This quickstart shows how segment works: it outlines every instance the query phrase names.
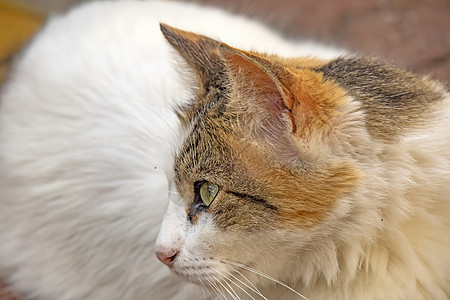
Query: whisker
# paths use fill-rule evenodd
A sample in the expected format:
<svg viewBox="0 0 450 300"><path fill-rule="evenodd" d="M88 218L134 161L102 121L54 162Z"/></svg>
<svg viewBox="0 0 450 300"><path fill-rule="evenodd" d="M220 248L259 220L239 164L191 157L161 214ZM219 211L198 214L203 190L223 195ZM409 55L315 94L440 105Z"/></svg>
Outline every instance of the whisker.
<svg viewBox="0 0 450 300"><path fill-rule="evenodd" d="M242 287L232 280L231 278L226 277L224 278L233 284L241 290L251 298L251 299L256 300L253 296ZM229 273L227 274L231 275L233 274Z"/></svg>
<svg viewBox="0 0 450 300"><path fill-rule="evenodd" d="M253 296L242 287L230 279L229 278L230 282L231 282L242 291L251 298L251 299L256 300Z"/></svg>
<svg viewBox="0 0 450 300"><path fill-rule="evenodd" d="M233 299L237 299L225 286L219 279L215 278L217 283L219 283L228 293L232 298Z"/></svg>
<svg viewBox="0 0 450 300"><path fill-rule="evenodd" d="M302 299L309 300L309 299L298 292L284 283L279 280L268 275L262 272L242 264L226 260L223 262L236 266L254 273L270 280L282 286L296 294L302 298Z"/></svg>
<svg viewBox="0 0 450 300"><path fill-rule="evenodd" d="M223 295L222 294L219 288L216 284L214 278L212 278L212 276L207 274L207 277L205 278L209 283L214 292L219 298L223 297L226 300L227 300L225 296ZM210 281L208 278L209 276L211 279Z"/></svg>
<svg viewBox="0 0 450 300"><path fill-rule="evenodd" d="M226 276L221 272L219 270L215 270L215 272L222 276L224 279L225 284L227 284L234 293L234 294L237 298L235 299L240 299L239 295L238 295L230 285L231 284L228 284L227 280L234 284L235 285L239 287L237 284L232 281Z"/></svg>
<svg viewBox="0 0 450 300"><path fill-rule="evenodd" d="M234 297L232 294L233 299L237 299L240 300L240 297L239 296L232 287L227 281L231 281L225 276L224 275L224 280L223 282L230 288L234 295Z"/></svg>
<svg viewBox="0 0 450 300"><path fill-rule="evenodd" d="M205 289L208 293L209 298L208 296L208 298L213 299L213 298L210 293L210 292L206 287L203 281L202 281L200 272L197 270L195 270L198 276L197 277L203 287L203 294L205 298L207 298L206 296Z"/></svg>
<svg viewBox="0 0 450 300"><path fill-rule="evenodd" d="M250 286L243 282L235 276L230 272L229 275L233 277L245 286L263 298L267 300L268 300L259 290L249 279L236 269L230 266L227 266L244 278L250 285Z"/></svg>
<svg viewBox="0 0 450 300"><path fill-rule="evenodd" d="M230 272L229 271L229 276L233 277L236 280L247 288L251 291L258 295L262 298L266 300L268 300L268 298L263 295L256 287L254 288L250 286L235 276ZM242 287L237 284L238 283L232 282L240 288L246 293L248 294ZM240 275L248 281L249 281L246 277L239 272L238 272ZM238 271L234 270L232 270L236 272ZM251 285L255 286L252 284L251 284Z"/></svg>

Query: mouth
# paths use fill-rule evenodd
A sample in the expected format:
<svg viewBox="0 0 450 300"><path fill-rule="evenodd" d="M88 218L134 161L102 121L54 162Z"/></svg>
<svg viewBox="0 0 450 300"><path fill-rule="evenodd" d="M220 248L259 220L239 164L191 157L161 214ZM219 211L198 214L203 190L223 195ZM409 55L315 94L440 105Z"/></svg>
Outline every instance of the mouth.
<svg viewBox="0 0 450 300"><path fill-rule="evenodd" d="M187 281L191 283L202 285L204 286L206 281L206 283L213 281L217 279L221 279L221 273L218 269L213 260L201 259L197 259L189 261L179 260L175 259L174 263L172 268L170 268L176 275Z"/></svg>

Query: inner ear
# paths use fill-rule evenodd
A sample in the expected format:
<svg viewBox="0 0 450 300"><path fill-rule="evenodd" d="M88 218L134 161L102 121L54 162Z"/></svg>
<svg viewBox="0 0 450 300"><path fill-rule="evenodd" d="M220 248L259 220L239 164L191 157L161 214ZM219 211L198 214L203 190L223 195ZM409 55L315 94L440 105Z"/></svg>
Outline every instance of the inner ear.
<svg viewBox="0 0 450 300"><path fill-rule="evenodd" d="M240 92L245 97L255 101L257 105L262 106L260 108L267 112L274 118L280 118L280 116L286 115L292 123L292 130L295 134L296 126L292 113L292 109L294 104L294 97L282 84L275 73L270 70L266 65L255 59L250 55L225 45L221 45L219 50L224 58L230 74L233 79L233 84L236 85ZM275 125L272 122L271 126Z"/></svg>

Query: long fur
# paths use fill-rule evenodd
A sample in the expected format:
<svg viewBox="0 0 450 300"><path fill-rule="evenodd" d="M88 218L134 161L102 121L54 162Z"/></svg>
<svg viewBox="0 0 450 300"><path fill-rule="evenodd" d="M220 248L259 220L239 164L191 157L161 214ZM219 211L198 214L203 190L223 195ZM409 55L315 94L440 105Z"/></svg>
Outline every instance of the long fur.
<svg viewBox="0 0 450 300"><path fill-rule="evenodd" d="M170 195L177 191L168 189L172 175L172 157L179 141L179 122L172 108L193 98L195 91L193 74L177 70L175 56L159 30L159 21L218 38L237 47L279 53L287 56L312 54L327 57L336 56L338 51L308 43L294 43L286 41L260 24L216 10L183 3L152 1L118 1L114 2L91 2L64 15L52 18L18 59L1 92L0 123L0 274L14 290L26 297L49 300L88 299L198 299L206 294L197 287L182 282L154 257L154 243Z"/></svg>
<svg viewBox="0 0 450 300"><path fill-rule="evenodd" d="M305 296L311 299L447 299L449 295L450 267L449 247L450 207L450 95L442 84L366 58L344 57L329 61L314 60L305 64L305 59L283 59L273 55L239 50L204 36L163 25L163 34L191 67L200 80L200 89L194 104L184 108L186 138L175 159L175 176L180 196L173 204L179 208L169 210L156 247L160 257L170 258L169 266L180 276L201 284L206 280L213 290L232 296L242 288L239 278L251 282L261 289L246 287L257 296L261 293L271 299L294 299ZM217 186L218 192L213 201L202 201L200 192L195 188L199 183ZM268 276L284 281L304 295L296 293Z"/></svg>

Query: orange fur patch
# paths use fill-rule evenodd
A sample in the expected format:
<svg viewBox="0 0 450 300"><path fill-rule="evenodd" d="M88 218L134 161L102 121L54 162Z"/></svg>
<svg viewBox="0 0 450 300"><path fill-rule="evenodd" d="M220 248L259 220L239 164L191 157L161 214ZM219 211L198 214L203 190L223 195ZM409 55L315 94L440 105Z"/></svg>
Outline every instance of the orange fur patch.
<svg viewBox="0 0 450 300"><path fill-rule="evenodd" d="M280 217L277 224L274 225L285 228L309 228L315 226L325 219L330 212L337 201L356 186L361 177L361 173L354 166L349 163L329 163L302 170L289 169L284 166L276 165L266 159L263 154L257 155L258 150L248 146L244 147L241 146L241 159L245 166L246 173L253 180L259 182L262 196L271 205L277 207L277 212Z"/></svg>
<svg viewBox="0 0 450 300"><path fill-rule="evenodd" d="M296 133L296 137L308 140L314 134L322 136L327 134L332 127L333 120L337 114L337 108L346 101L346 92L336 84L330 81L324 81L322 74L306 69L297 70L287 82L282 82L293 95L291 102L287 103L294 117L295 123L298 129Z"/></svg>
<svg viewBox="0 0 450 300"><path fill-rule="evenodd" d="M226 60L234 76L235 85L239 87L240 93L249 94L243 97L252 98L250 94L259 98L264 94L272 105L265 105L272 115L277 115L280 111L284 111L292 122L292 132L298 137L308 141L312 135L325 136L332 127L334 117L337 115L337 109L339 105L343 104L346 98L346 92L335 83L329 80L325 81L323 75L308 68L309 66L320 67L327 61L317 60L309 61L305 58L295 59L278 59L274 56L270 56L237 50L222 45L220 51Z"/></svg>

